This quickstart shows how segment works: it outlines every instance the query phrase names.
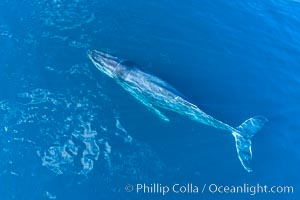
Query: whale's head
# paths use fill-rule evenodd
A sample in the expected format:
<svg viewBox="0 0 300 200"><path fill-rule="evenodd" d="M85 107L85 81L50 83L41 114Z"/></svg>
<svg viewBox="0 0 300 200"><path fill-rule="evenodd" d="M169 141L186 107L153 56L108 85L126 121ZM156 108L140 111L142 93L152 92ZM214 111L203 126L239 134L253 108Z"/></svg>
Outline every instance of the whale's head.
<svg viewBox="0 0 300 200"><path fill-rule="evenodd" d="M115 78L116 74L115 72L118 71L118 68L121 61L120 59L104 51L94 50L90 50L87 52L88 56L95 66L102 72L112 78Z"/></svg>

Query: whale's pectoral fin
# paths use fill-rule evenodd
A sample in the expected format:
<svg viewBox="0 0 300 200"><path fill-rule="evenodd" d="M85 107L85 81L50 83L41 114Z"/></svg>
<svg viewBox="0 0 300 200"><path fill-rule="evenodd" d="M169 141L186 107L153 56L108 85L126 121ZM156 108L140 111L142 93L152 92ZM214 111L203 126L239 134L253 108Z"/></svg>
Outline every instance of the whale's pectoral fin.
<svg viewBox="0 0 300 200"><path fill-rule="evenodd" d="M258 116L260 117L254 117L247 120L239 126L237 127L238 133L234 132L232 133L235 138L236 143L236 147L239 159L244 168L249 172L253 171L252 170L250 166L250 162L252 159L251 140L254 135L259 131L268 120L264 117Z"/></svg>
<svg viewBox="0 0 300 200"><path fill-rule="evenodd" d="M151 104L147 102L143 102L148 108L148 109L156 114L163 120L168 122L170 121L168 117L167 117L160 111Z"/></svg>
<svg viewBox="0 0 300 200"><path fill-rule="evenodd" d="M145 105L148 109L156 114L163 120L168 122L170 121L168 117L167 117L160 111L156 108L149 102L147 101L147 97L146 99L141 93L132 93L133 96L140 102Z"/></svg>
<svg viewBox="0 0 300 200"><path fill-rule="evenodd" d="M151 108L149 107L152 111L156 114L163 120L169 122L170 121L168 117L167 117L160 111L154 107L152 106Z"/></svg>

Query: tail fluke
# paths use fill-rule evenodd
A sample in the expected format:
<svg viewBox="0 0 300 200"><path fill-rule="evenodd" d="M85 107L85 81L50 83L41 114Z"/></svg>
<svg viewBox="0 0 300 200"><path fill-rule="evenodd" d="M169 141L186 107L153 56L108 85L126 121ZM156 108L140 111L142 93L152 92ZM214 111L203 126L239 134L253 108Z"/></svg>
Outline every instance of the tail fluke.
<svg viewBox="0 0 300 200"><path fill-rule="evenodd" d="M253 171L250 167L250 162L252 158L251 144L251 140L254 135L259 131L268 120L264 117L260 116L257 117L254 117L247 120L237 127L238 132L234 132L232 133L235 139L237 152L238 154L239 159L244 168L249 172Z"/></svg>

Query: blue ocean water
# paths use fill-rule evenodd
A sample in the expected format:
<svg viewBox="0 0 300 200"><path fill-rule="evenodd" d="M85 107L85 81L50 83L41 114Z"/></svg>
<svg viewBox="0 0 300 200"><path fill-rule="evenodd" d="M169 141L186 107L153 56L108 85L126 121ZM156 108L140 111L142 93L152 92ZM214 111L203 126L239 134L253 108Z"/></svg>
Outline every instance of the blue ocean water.
<svg viewBox="0 0 300 200"><path fill-rule="evenodd" d="M0 199L197 199L299 199L300 178L299 174L300 154L299 118L300 68L300 2L296 0L238 1L197 0L181 1L88 0L73 0L31 1L1 0L0 5L0 149ZM119 87L116 83L97 70L87 58L88 49L100 49L108 51L122 58L134 61L145 71L150 72L171 84L205 112L233 126L238 126L249 117L260 115L267 117L269 121L253 139L253 172L249 173L243 169L237 157L233 137L227 133L189 120L174 113L165 112L172 120L168 123L161 120ZM203 185L242 185L293 186L295 192L276 194L213 194L207 190L202 193ZM177 183L183 185L190 183L199 186L199 193L167 194L126 192L124 188L127 184L135 185L144 183L149 185L157 183L170 186Z"/></svg>

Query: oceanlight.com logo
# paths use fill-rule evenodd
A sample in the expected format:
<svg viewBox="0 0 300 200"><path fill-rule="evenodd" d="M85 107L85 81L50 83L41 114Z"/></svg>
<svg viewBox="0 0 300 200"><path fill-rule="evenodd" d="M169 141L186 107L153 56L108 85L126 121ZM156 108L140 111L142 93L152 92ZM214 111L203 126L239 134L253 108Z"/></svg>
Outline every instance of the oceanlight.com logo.
<svg viewBox="0 0 300 200"><path fill-rule="evenodd" d="M176 183L171 185L156 183L149 184L145 183L140 183L132 185L128 183L125 187L125 191L129 193L129 192L139 194L151 194L166 195L171 193L176 194L202 194L206 193L215 194L248 194L252 196L259 194L294 194L294 186L270 186L258 184L254 185L245 184L241 185L225 185L209 184L197 185L192 183L184 184L180 184Z"/></svg>
<svg viewBox="0 0 300 200"><path fill-rule="evenodd" d="M214 184L210 184L208 187L208 191L211 193L230 194L228 193L235 194L248 194L252 195L261 194L269 194L267 193L274 194L290 194L294 193L294 187L292 186L273 186L269 187L266 185L257 184L255 185L244 184L239 186L226 186Z"/></svg>

